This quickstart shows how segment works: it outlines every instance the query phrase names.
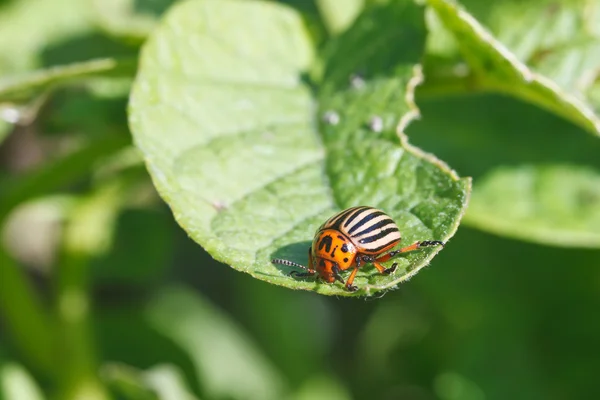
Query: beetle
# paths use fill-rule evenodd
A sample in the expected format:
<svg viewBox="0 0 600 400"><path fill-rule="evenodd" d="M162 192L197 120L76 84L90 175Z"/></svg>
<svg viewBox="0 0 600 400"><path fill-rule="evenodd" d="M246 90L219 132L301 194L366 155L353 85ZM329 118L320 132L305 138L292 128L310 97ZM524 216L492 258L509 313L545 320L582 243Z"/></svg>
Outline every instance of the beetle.
<svg viewBox="0 0 600 400"><path fill-rule="evenodd" d="M402 240L398 226L391 217L381 210L367 206L359 206L346 209L336 214L323 223L316 232L311 246L308 250L308 267L299 264L285 259L273 259L272 263L300 268L306 272L291 271L290 275L297 277L310 277L316 275L328 283L341 282L347 290L352 292L358 289L353 283L359 268L366 264L372 264L381 274L388 275L394 272L398 266L395 262L390 268L386 268L381 264L400 254L428 246L445 245L443 241L420 241L406 247L391 251ZM345 283L339 272L354 268Z"/></svg>

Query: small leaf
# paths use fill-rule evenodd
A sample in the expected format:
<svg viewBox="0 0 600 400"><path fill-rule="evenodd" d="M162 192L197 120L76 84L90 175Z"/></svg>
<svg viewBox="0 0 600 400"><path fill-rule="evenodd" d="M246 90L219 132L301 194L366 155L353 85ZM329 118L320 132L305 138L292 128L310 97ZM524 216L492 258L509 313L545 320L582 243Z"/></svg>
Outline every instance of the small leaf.
<svg viewBox="0 0 600 400"><path fill-rule="evenodd" d="M109 364L103 367L102 374L104 379L118 396L119 399L123 398L129 400L192 400L197 399L187 387L179 369L175 366L170 364L160 364L146 371L141 371L123 364Z"/></svg>
<svg viewBox="0 0 600 400"><path fill-rule="evenodd" d="M12 124L7 122L0 119L0 144L8 137L13 127ZM2 113L2 109L0 109L0 113Z"/></svg>
<svg viewBox="0 0 600 400"><path fill-rule="evenodd" d="M130 125L137 145L142 151L160 194L168 202L181 226L215 258L260 279L291 288L313 290L323 294L350 295L343 287L289 277L290 268L271 265L271 258L287 258L305 264L306 253L317 227L339 209L362 204L383 208L400 224L407 244L417 240L446 240L454 234L467 201L471 181L459 178L444 163L408 144L401 131L419 113L412 102L413 91L421 76L416 66L423 49L425 34L422 9L410 1L395 2L370 10L324 52L323 83L315 82L320 92L315 96L304 80L314 63L313 50L299 15L287 8L273 3L245 1L197 1L184 2L175 6L145 45L130 104ZM363 295L394 287L424 267L439 249L426 249L398 259L398 272L391 276L376 275L371 268L360 271L356 281ZM351 74L362 70L365 75L352 85L347 82ZM338 116L338 125L322 120L327 115ZM380 25L373 22L380 16L387 16ZM375 37L379 39L367 47L361 47ZM381 126L369 127L374 117Z"/></svg>
<svg viewBox="0 0 600 400"><path fill-rule="evenodd" d="M242 330L231 321L224 314L194 292L180 287L172 287L163 291L148 307L147 318L157 331L169 338L188 354L195 366L198 378L208 398L253 399L267 400L282 398L282 378L254 344L245 335Z"/></svg>
<svg viewBox="0 0 600 400"><path fill-rule="evenodd" d="M343 31L351 25L354 20L360 13L364 5L365 0L347 0L343 2L335 0L316 0L316 3L328 29L330 34L337 34Z"/></svg>
<svg viewBox="0 0 600 400"><path fill-rule="evenodd" d="M524 166L516 168L498 168L476 184L469 209L464 222L486 231L527 241L558 246L600 248L600 174L595 170L585 167L551 165L549 166Z"/></svg>
<svg viewBox="0 0 600 400"><path fill-rule="evenodd" d="M6 76L16 72L20 73L33 70L43 66L42 53L50 44L59 43L72 37L89 33L93 26L90 10L86 1L59 0L19 0L0 5L0 76Z"/></svg>
<svg viewBox="0 0 600 400"><path fill-rule="evenodd" d="M0 363L0 399L4 399L8 400L12 399L27 400L41 400L45 399L41 390L33 378L24 367L15 363L9 362L7 363Z"/></svg>
<svg viewBox="0 0 600 400"><path fill-rule="evenodd" d="M91 0L100 26L109 33L113 35L141 42L143 41L157 24L160 17L176 0Z"/></svg>
<svg viewBox="0 0 600 400"><path fill-rule="evenodd" d="M0 102L5 102L22 101L51 88L56 85L98 76L130 76L134 74L136 64L131 60L119 60L108 58L88 61L53 67L46 69L39 70L22 75L17 75L6 78L0 79Z"/></svg>
<svg viewBox="0 0 600 400"><path fill-rule="evenodd" d="M317 399L340 400L350 400L352 397L347 388L333 377L326 375L320 375L308 379L295 394L293 398L295 400L308 400Z"/></svg>
<svg viewBox="0 0 600 400"><path fill-rule="evenodd" d="M535 72L526 65L513 53L484 28L480 23L461 7L449 0L427 0L428 4L434 9L446 28L454 34L460 51L472 70L472 74L468 74L461 78L467 88L477 87L510 94L534 103L572 121L595 135L600 136L600 121L592 106L583 99L575 89L574 84L583 70L596 74L600 60L596 57L598 46L595 42L584 39L585 46L576 45L569 49L566 56L558 55L547 58L546 63L533 63L537 70L548 76ZM510 31L504 31L511 34L510 44L520 48L520 55L529 54L533 43L543 40L544 45L548 42L554 43L556 37L564 34L565 29L569 31L566 44L574 38L580 39L579 32L570 33L581 25L573 22L574 12L561 14L563 26L555 25L555 21L546 19L549 14L543 12L545 7L532 6L525 15L529 20L525 22L521 4L514 3L512 12L506 12L504 26L510 21ZM515 30L515 18L521 19ZM542 46L539 57L544 58ZM559 4L558 9L564 8Z"/></svg>

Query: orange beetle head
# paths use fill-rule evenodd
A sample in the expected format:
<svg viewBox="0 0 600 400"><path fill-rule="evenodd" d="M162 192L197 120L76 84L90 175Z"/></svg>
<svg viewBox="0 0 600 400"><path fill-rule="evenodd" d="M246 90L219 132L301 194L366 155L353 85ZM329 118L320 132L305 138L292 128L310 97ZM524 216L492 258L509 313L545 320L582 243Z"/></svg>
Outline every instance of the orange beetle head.
<svg viewBox="0 0 600 400"><path fill-rule="evenodd" d="M357 253L357 249L349 239L338 231L333 229L327 229L320 232L316 235L312 245L313 266L323 280L330 282L334 282L333 269L334 265L338 266L339 270L343 271L351 267L355 260Z"/></svg>

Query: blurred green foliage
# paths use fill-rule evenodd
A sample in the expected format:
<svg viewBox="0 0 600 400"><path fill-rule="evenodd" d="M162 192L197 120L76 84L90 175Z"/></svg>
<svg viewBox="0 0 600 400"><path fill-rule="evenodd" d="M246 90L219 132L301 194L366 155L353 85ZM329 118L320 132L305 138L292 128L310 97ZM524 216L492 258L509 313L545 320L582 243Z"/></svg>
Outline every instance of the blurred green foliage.
<svg viewBox="0 0 600 400"><path fill-rule="evenodd" d="M220 264L185 234L156 193L139 153L132 145L125 111L139 48L174 1L131 0L0 0L0 400L79 399L290 399L536 400L589 399L600 397L596 376L600 368L600 252L596 241L580 243L574 237L598 235L600 141L588 122L597 119L598 30L598 0L559 2L542 0L483 2L465 1L466 11L439 0L428 3L457 13L440 18L427 9L428 41L424 56L425 83L415 93L422 118L405 129L411 143L447 162L462 176L474 177L473 210L452 240L427 269L381 298L347 300L273 286ZM301 16L317 51L352 29L352 10L336 11L342 0L302 1L280 1ZM552 175L526 192L521 171L543 170ZM510 80L521 67L515 60L537 73L533 86ZM385 1L352 1L363 12ZM552 92L552 99L535 96L540 81ZM502 230L480 222L485 218L503 222Z"/></svg>

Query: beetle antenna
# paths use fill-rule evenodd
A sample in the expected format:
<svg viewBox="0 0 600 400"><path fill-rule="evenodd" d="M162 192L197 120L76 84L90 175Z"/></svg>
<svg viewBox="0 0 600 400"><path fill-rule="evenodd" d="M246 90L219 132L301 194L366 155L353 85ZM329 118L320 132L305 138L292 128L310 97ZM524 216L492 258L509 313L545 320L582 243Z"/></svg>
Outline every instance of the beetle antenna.
<svg viewBox="0 0 600 400"><path fill-rule="evenodd" d="M310 270L306 267L297 263L288 260L282 259L273 259L271 262L274 264L279 264L288 266L297 267L308 271Z"/></svg>

